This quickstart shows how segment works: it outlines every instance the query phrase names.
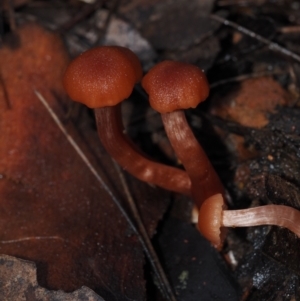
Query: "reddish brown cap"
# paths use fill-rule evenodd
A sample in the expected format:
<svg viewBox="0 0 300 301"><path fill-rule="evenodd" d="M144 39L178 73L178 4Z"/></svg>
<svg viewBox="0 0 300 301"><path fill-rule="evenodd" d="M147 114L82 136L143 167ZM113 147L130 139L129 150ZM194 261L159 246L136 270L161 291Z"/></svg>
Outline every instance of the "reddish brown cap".
<svg viewBox="0 0 300 301"><path fill-rule="evenodd" d="M223 241L223 236L221 232L222 220L222 215L224 204L224 200L221 194L217 194L210 197L204 201L199 211L198 222L198 229L202 235L214 245L217 249L221 248Z"/></svg>
<svg viewBox="0 0 300 301"><path fill-rule="evenodd" d="M65 73L63 81L64 87L70 97L74 100L82 103L92 108L108 106L113 106L125 99L129 97L136 82L140 81L142 77L142 68L138 57L130 50L126 48L117 46L102 46L86 51L71 62Z"/></svg>
<svg viewBox="0 0 300 301"><path fill-rule="evenodd" d="M197 67L193 65L185 63L173 61L163 61L152 68L144 77L142 81L142 85L143 87L149 95L149 100L152 107L160 113L167 113L176 110L192 108L196 107L201 102L207 98L209 93L209 86L205 74Z"/></svg>

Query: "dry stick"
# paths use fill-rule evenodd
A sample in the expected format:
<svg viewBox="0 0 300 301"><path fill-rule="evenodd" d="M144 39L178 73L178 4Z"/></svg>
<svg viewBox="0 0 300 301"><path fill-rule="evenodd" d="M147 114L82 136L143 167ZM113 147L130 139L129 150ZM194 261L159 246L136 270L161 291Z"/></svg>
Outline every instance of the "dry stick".
<svg viewBox="0 0 300 301"><path fill-rule="evenodd" d="M121 2L121 0L115 0L110 10L104 23L103 29L104 29L105 32L110 22L112 17L117 11Z"/></svg>
<svg viewBox="0 0 300 301"><path fill-rule="evenodd" d="M57 30L59 33L63 33L69 30L75 26L80 22L91 15L92 14L98 9L103 6L104 0L98 0L94 3L89 5L84 6L76 15L72 17L72 19L68 21L58 28Z"/></svg>
<svg viewBox="0 0 300 301"><path fill-rule="evenodd" d="M11 110L12 109L9 97L7 90L7 88L1 72L1 69L0 72L0 88L1 86L3 91L5 103L8 110Z"/></svg>
<svg viewBox="0 0 300 301"><path fill-rule="evenodd" d="M219 7L235 5L245 6L245 5L249 4L253 3L251 4L259 3L259 0L219 0L217 4Z"/></svg>
<svg viewBox="0 0 300 301"><path fill-rule="evenodd" d="M299 33L300 31L300 26L298 25L293 25L295 26L291 25L293 26L284 26L278 29L278 33L279 32L283 34L288 34Z"/></svg>
<svg viewBox="0 0 300 301"><path fill-rule="evenodd" d="M249 79L262 77L266 76L277 75L281 75L286 73L289 71L283 72L285 71L277 71L273 70L275 71L268 71L260 72L249 74L245 74L234 77L229 78L217 81L210 84L210 88L213 89L221 85L224 85L230 83L234 83L243 81Z"/></svg>
<svg viewBox="0 0 300 301"><path fill-rule="evenodd" d="M113 16L117 11L120 4L121 0L115 0L104 21L104 23L101 29L96 43L94 44L98 45L103 44L102 41L104 38L106 34L108 28L110 24L111 20Z"/></svg>
<svg viewBox="0 0 300 301"><path fill-rule="evenodd" d="M166 289L168 289L168 293L172 298L172 300L176 300L175 296L170 285L163 269L161 265L158 257L154 249L146 229L143 223L137 207L130 191L126 180L123 173L122 172L119 165L114 161L114 166L117 171L126 196L131 209L135 220L137 223L139 230L152 257L152 260L157 263L156 264L157 272L160 276L160 280L166 284Z"/></svg>
<svg viewBox="0 0 300 301"><path fill-rule="evenodd" d="M129 216L123 208L119 201L101 177L80 148L73 138L69 135L67 131L55 113L49 105L43 96L36 90L33 91L45 107L52 118L61 131L88 168L96 178L100 184L108 194L128 223L137 236L148 258L153 269L157 275L158 279L162 280L163 287L162 288L165 292L166 297L171 301L175 301L177 300L173 293L169 283L166 278L162 278L159 271L163 268L157 266L158 262L156 253L154 258L152 257L153 255L151 251L155 252L153 246L149 251L147 243L137 229L133 222Z"/></svg>
<svg viewBox="0 0 300 301"><path fill-rule="evenodd" d="M220 16L215 14L211 14L210 17L213 20L223 23L224 25L229 26L237 30L242 33L251 37L265 44L269 47L269 49L290 57L296 61L300 63L300 56L285 48L276 43L272 42L266 38L234 22L228 20Z"/></svg>
<svg viewBox="0 0 300 301"><path fill-rule="evenodd" d="M10 29L13 33L16 30L17 26L16 27L15 14L13 5L12 0L5 0L4 5L6 8L8 15Z"/></svg>
<svg viewBox="0 0 300 301"><path fill-rule="evenodd" d="M54 240L58 240L65 241L62 237L56 236L28 236L30 237L25 237L14 239L7 240L1 241L0 240L0 244L11 244L21 242L27 241L44 240L50 240L50 239Z"/></svg>

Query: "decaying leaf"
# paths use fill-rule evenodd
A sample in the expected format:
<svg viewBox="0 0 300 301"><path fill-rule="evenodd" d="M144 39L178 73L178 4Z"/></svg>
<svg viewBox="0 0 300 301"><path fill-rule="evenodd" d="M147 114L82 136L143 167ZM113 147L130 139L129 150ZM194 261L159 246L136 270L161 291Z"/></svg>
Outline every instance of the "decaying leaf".
<svg viewBox="0 0 300 301"><path fill-rule="evenodd" d="M43 288L38 285L36 277L36 265L32 262L19 259L5 255L0 255L0 291L2 300L9 300L20 301L24 300L24 296L28 300L36 301L40 300L47 301L79 301L83 300L88 301L104 301L104 299L96 295L93 291L86 287L83 287L71 293L65 293L61 291L50 291Z"/></svg>
<svg viewBox="0 0 300 301"><path fill-rule="evenodd" d="M55 124L48 113L35 95L35 89L40 92L63 121L68 104L61 82L62 75L69 60L63 44L59 37L34 24L28 24L22 26L15 34L8 37L0 52L1 79L0 102L0 131L1 135L0 152L0 195L1 199L0 212L1 237L0 244L0 253L34 261L37 265L38 282L48 289L74 291L84 285L94 290L107 300L143 300L145 295L144 264L143 250L136 236L107 194L81 160ZM101 147L95 131L87 125L82 133L70 122L64 122L68 130L94 165L109 187L127 209L125 199L116 170L109 157ZM129 178L129 185L134 198L138 200L141 213L146 226L150 234L154 232L157 222L162 215L168 203L162 191Z"/></svg>
<svg viewBox="0 0 300 301"><path fill-rule="evenodd" d="M240 290L232 276L216 250L204 239L194 227L175 218L170 218L164 225L163 229L158 238L161 251L164 256L164 261L166 270L175 289L179 301L210 300L218 300L235 301L239 300Z"/></svg>
<svg viewBox="0 0 300 301"><path fill-rule="evenodd" d="M137 0L135 1L125 1L121 3L119 11L123 17L135 25L156 50L163 51L165 59L180 60L199 64L203 69L207 69L211 65L220 49L218 40L213 37L212 33L221 25L208 19L214 5L214 1L210 0L194 1L189 1L188 5L184 0L177 0L157 1L155 2L147 0Z"/></svg>
<svg viewBox="0 0 300 301"><path fill-rule="evenodd" d="M261 78L248 79L240 83L240 85L232 92L225 96L216 100L212 109L211 108L211 113L224 119L236 122L244 126L256 128L260 128L268 124L268 118L269 114L274 113L277 107L287 105L289 102L289 95L282 87L282 86L271 77L259 77Z"/></svg>
<svg viewBox="0 0 300 301"><path fill-rule="evenodd" d="M124 16L133 21L143 34L152 44L157 49L177 49L186 49L199 42L211 29L219 27L215 23L206 18L211 11L215 1L208 0L201 1L191 1L187 6L183 0L169 1L162 1L154 5L152 1L143 0L123 4L120 8L120 11ZM179 30L184 27L186 30Z"/></svg>

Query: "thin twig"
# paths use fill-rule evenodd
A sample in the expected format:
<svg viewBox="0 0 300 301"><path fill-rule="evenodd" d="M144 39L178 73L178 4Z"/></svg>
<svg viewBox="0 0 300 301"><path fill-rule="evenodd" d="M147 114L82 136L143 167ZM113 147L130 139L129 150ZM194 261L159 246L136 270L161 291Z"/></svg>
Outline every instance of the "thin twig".
<svg viewBox="0 0 300 301"><path fill-rule="evenodd" d="M219 7L235 5L245 6L248 5L261 5L266 1L262 0L220 0L222 1L218 1L217 4Z"/></svg>
<svg viewBox="0 0 300 301"><path fill-rule="evenodd" d="M104 23L103 29L104 31L105 32L110 22L113 15L114 14L116 13L120 4L121 0L115 0L110 10Z"/></svg>
<svg viewBox="0 0 300 301"><path fill-rule="evenodd" d="M152 244L146 229L143 223L137 207L130 191L124 175L121 170L118 164L114 162L115 167L117 171L122 185L128 202L134 218L136 222L140 232L144 240L150 254L152 258L152 262L156 265L152 267L156 270L156 274L160 274L160 280L164 285L164 289L170 297L172 301L177 299L176 298L171 287L163 269L161 265L158 257Z"/></svg>
<svg viewBox="0 0 300 301"><path fill-rule="evenodd" d="M9 23L10 29L13 33L16 30L17 26L16 27L15 14L13 5L12 0L5 0L4 4L6 7L6 11L7 9Z"/></svg>
<svg viewBox="0 0 300 301"><path fill-rule="evenodd" d="M102 44L102 40L103 40L105 36L110 23L113 16L117 11L120 4L121 0L115 0L104 21L104 23L101 29L100 30L99 36L97 40L96 45L98 44Z"/></svg>
<svg viewBox="0 0 300 301"><path fill-rule="evenodd" d="M278 31L279 32L283 34L299 34L300 30L300 26L299 25L297 26L298 25L295 25L291 26L284 26L279 28Z"/></svg>
<svg viewBox="0 0 300 301"><path fill-rule="evenodd" d="M42 103L45 107L52 118L61 131L77 153L95 177L100 184L111 198L114 203L118 208L138 238L152 267L159 280L161 276L158 271L156 258L152 258L151 252L148 248L148 245L140 233L127 213L123 208L119 201L101 177L80 148L73 138L69 135L67 131L58 117L49 105L43 96L35 89L34 92L38 98ZM173 295L169 293L169 288L166 288L163 281L164 287L166 293L166 297L171 301L176 301L176 299Z"/></svg>
<svg viewBox="0 0 300 301"><path fill-rule="evenodd" d="M0 241L0 244L10 244L22 242L27 241L44 240L59 240L64 241L66 240L58 236L33 236L31 237L24 237L15 239L5 240Z"/></svg>
<svg viewBox="0 0 300 301"><path fill-rule="evenodd" d="M5 103L8 110L11 110L12 109L11 104L10 102L8 93L4 79L3 78L1 70L0 72L0 86L2 86L4 97Z"/></svg>
<svg viewBox="0 0 300 301"><path fill-rule="evenodd" d="M63 33L67 31L72 28L80 22L91 15L92 14L98 9L103 6L104 0L97 0L96 2L91 4L87 4L68 21L61 26L59 27L57 31L60 33Z"/></svg>
<svg viewBox="0 0 300 301"><path fill-rule="evenodd" d="M212 89L225 84L239 82L246 80L246 79L255 78L267 76L278 75L287 73L287 70L286 72L282 71L266 71L262 72L248 74L245 74L229 78L217 81L210 84L210 88Z"/></svg>
<svg viewBox="0 0 300 301"><path fill-rule="evenodd" d="M210 17L213 20L220 22L225 25L233 28L240 32L253 38L268 46L270 50L280 53L291 58L300 63L300 56L289 50L283 47L278 44L271 41L258 34L234 22L228 20L220 16L215 14L211 14Z"/></svg>

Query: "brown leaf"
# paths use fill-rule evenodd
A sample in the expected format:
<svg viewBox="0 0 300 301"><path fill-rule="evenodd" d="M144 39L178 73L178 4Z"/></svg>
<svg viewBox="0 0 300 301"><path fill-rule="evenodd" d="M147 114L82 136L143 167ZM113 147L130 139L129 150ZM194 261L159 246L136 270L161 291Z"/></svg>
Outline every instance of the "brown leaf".
<svg viewBox="0 0 300 301"><path fill-rule="evenodd" d="M84 285L94 290L107 300L144 299L145 294L144 265L143 251L137 238L106 192L99 184L60 131L34 93L35 89L42 94L62 120L67 103L61 83L61 78L69 60L62 41L55 35L33 24L26 24L7 40L5 45L0 51L0 60L2 84L0 95L0 130L1 134L0 155L0 190L1 200L0 219L1 231L0 252L36 262L38 270L38 282L49 289L72 291ZM89 127L85 127L85 133L80 133L70 122L65 126L89 158L96 166L100 174L121 201L125 199L117 174L108 155L102 149L94 131ZM147 228L150 234L154 232L157 222L165 210L167 203L162 201L161 190L152 188L130 178L130 187L135 198L141 202L140 209Z"/></svg>
<svg viewBox="0 0 300 301"><path fill-rule="evenodd" d="M268 123L268 114L275 112L277 106L282 106L288 104L289 98L287 93L280 84L270 77L259 77L261 78L248 79L242 82L238 88L224 97L218 99L211 111L214 114L222 118L239 123L244 126L256 128L261 128Z"/></svg>

